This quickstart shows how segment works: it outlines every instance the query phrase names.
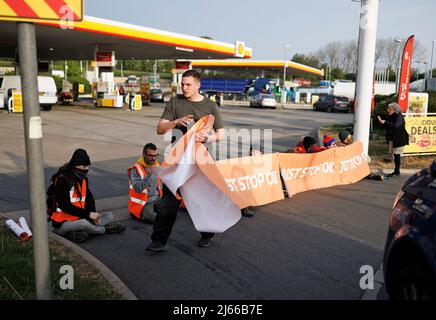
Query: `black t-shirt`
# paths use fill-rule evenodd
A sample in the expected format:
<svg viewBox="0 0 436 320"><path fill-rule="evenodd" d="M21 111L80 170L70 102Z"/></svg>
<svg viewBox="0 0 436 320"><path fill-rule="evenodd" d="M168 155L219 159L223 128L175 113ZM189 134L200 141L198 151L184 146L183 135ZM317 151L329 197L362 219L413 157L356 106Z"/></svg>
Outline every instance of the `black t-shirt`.
<svg viewBox="0 0 436 320"><path fill-rule="evenodd" d="M172 121L185 116L189 115L193 115L194 121L197 121L203 117L212 114L215 118L213 127L216 132L219 129L223 128L221 116L218 107L216 103L205 97L202 101L196 102L190 101L183 96L178 96L171 99L167 104L161 118L167 120ZM182 126L176 128L180 129L183 133L187 133L187 128Z"/></svg>

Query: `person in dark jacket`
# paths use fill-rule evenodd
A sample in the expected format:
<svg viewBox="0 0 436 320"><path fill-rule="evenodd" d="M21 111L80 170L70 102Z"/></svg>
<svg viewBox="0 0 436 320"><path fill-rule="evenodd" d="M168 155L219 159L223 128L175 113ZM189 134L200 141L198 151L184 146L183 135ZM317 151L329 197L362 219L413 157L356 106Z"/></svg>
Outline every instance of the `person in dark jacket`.
<svg viewBox="0 0 436 320"><path fill-rule="evenodd" d="M397 103L390 103L388 106L388 116L386 120L382 120L378 115L378 121L385 127L386 131L386 139L389 145L389 153L394 157L395 167L394 172L393 172L385 177L389 178L393 178L400 175L401 156L404 152L404 146L409 144L409 136L405 128L405 121L400 108Z"/></svg>
<svg viewBox="0 0 436 320"><path fill-rule="evenodd" d="M52 182L54 186L54 193L56 205L56 211L50 216L54 232L75 242L84 242L91 234L121 233L126 229L119 223L111 222L114 216L109 212L97 212L93 195L89 187L89 182L87 175L91 164L90 159L86 151L82 149L77 149L73 154L71 160L60 168L52 177Z"/></svg>

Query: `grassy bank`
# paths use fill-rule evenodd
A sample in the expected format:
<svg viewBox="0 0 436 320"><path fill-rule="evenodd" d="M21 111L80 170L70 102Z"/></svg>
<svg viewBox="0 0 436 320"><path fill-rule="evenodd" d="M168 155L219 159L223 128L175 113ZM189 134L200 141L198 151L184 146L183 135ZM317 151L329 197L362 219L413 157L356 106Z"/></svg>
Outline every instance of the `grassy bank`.
<svg viewBox="0 0 436 320"><path fill-rule="evenodd" d="M94 267L90 265L83 259L72 251L59 243L50 239L49 241L50 255L50 262L53 293L53 299L58 300L103 300L110 299L117 300L122 298L118 293L114 291L110 285ZM5 224L5 219L0 218L0 300L4 300L35 299L34 266L32 240L25 242L17 238L12 232L8 230ZM74 274L74 289L66 289L64 290L60 288L60 278L66 275L60 273L60 268L65 265L73 266Z"/></svg>

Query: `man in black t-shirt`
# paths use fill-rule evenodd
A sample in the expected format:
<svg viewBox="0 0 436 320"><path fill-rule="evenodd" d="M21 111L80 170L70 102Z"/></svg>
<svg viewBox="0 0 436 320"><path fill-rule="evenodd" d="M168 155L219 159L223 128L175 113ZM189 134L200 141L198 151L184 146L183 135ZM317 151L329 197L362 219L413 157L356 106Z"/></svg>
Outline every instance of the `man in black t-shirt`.
<svg viewBox="0 0 436 320"><path fill-rule="evenodd" d="M213 126L215 133L210 135L206 132L199 131L195 137L196 141L205 143L218 141L223 138L225 133L222 123L220 112L216 103L203 96L199 93L200 85L200 77L199 73L193 70L188 70L182 76L182 88L183 96L172 98L167 104L159 122L157 128L157 134L162 135L176 127L186 134L188 125L193 121L197 121L203 117L211 114L215 117ZM157 209L157 215L153 227L153 232L151 236L152 241L147 250L155 252L161 252L166 250L166 244L175 222L180 202L164 184L163 187L163 197ZM202 232L200 242L197 244L201 247L210 247L214 234Z"/></svg>

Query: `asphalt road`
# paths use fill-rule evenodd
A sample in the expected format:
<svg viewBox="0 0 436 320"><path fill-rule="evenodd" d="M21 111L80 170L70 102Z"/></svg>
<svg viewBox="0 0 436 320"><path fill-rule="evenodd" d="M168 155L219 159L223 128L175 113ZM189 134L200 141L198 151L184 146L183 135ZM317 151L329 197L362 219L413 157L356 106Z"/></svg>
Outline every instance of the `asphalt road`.
<svg viewBox="0 0 436 320"><path fill-rule="evenodd" d="M381 182L366 180L350 185L305 192L278 202L256 208L254 218L242 218L240 222L223 234L218 235L210 248L197 248L199 233L195 230L187 212L181 210L170 239L168 251L162 254L152 254L145 251L153 227L129 218L127 211L128 182L126 170L137 158L145 142L154 141L162 150L166 145L162 138L155 135L155 127L163 108L163 104L155 104L137 113L120 110L71 107L58 107L42 114L44 134L44 155L46 183L57 167L68 161L75 148L83 147L91 154L92 168L90 173L91 187L97 200L97 208L114 212L115 217L127 226L126 233L92 238L82 246L102 261L121 278L140 299L361 299L363 292L359 286L361 265L371 265L376 271L381 262L391 206L402 179ZM282 151L292 146L306 134L313 134L320 125L352 122L352 115L295 110L263 110L229 106L222 109L225 127L273 129L273 151ZM23 214L28 210L26 184L22 121L21 115L0 114L0 133L3 138L0 144L0 212Z"/></svg>

